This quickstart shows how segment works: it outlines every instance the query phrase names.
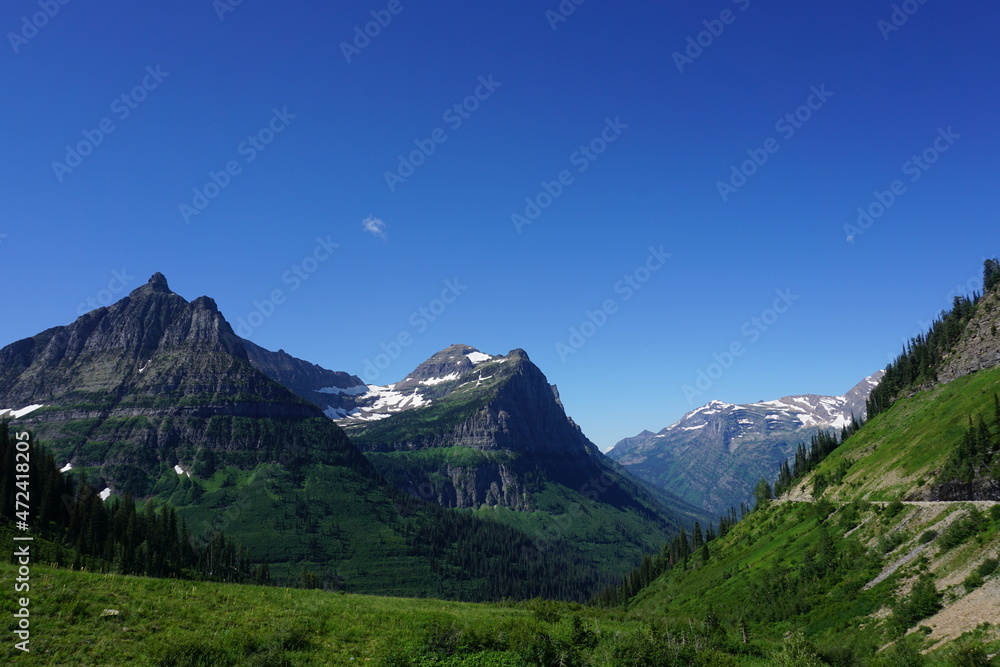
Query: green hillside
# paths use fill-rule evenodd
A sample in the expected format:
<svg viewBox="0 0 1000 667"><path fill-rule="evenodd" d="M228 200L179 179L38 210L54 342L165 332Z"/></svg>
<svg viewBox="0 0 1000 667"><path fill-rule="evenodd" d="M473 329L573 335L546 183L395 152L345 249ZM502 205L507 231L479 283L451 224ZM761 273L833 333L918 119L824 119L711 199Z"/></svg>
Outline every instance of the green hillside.
<svg viewBox="0 0 1000 667"><path fill-rule="evenodd" d="M776 641L798 631L827 662L814 664L874 665L921 664L918 651L939 649L942 656L967 645L980 645L987 654L1000 652L1000 582L996 561L1000 547L1000 501L944 502L930 498L947 464L963 453L971 416L986 415L983 442L1000 441L1000 423L994 422L995 392L1000 392L1000 367L960 378L900 400L862 427L779 500L767 501L724 536L709 543L707 562L697 554L671 568L658 558L644 579L655 579L628 602L629 612L642 615L665 614L675 621L716 619L727 632ZM986 665L984 660L959 662L950 658L937 664Z"/></svg>
<svg viewBox="0 0 1000 667"><path fill-rule="evenodd" d="M980 415L991 417L994 411L993 393L1000 393L1000 366L955 380L896 402L891 409L872 418L864 428L831 454L797 490L801 492L810 492L816 477L821 475L831 483L824 495L832 500L845 501L860 498L868 500L890 500L898 498L929 500L938 475L951 455L962 443L970 418Z"/></svg>

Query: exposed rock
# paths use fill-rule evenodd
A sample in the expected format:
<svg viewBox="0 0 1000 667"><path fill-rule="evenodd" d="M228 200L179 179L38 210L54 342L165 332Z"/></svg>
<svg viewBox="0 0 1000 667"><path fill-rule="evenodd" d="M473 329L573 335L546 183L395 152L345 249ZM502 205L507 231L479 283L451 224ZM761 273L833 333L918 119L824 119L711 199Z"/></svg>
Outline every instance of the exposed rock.
<svg viewBox="0 0 1000 667"><path fill-rule="evenodd" d="M943 368L938 374L939 383L946 383L957 378L1000 365L1000 290L995 289L983 297L978 304L976 313L968 324L961 340L945 361Z"/></svg>
<svg viewBox="0 0 1000 667"><path fill-rule="evenodd" d="M308 453L288 454L287 444L279 442L283 435L294 441L295 422L312 419L326 423L319 411L250 365L246 347L208 296L190 302L170 291L163 274L157 274L118 303L87 313L69 325L53 328L0 349L0 405L45 405L22 418L50 446L60 464L71 461L74 467L96 467L116 492L129 492L140 497L147 493L160 465L213 458L216 465L244 465L275 459L281 447L292 464ZM331 424L331 452L350 446L336 427Z"/></svg>
<svg viewBox="0 0 1000 667"><path fill-rule="evenodd" d="M944 501L1000 501L1000 480L992 479L978 478L969 483L958 481L952 481L933 487L930 494L931 500Z"/></svg>
<svg viewBox="0 0 1000 667"><path fill-rule="evenodd" d="M565 488L567 494L589 494L615 507L630 508L663 523L666 516L684 522L665 508L669 505L690 516L699 513L666 492L658 496L603 455L567 415L555 388L521 348L502 356L486 355L467 345L452 345L421 364L402 381L384 388L382 395L408 396L415 391L420 398L416 407L405 407L378 421L341 420L352 440L364 451L372 452L377 467L392 481L410 493L450 507L469 508L498 505L517 510L538 510L536 496L554 484ZM470 452L459 456L449 448L466 448Z"/></svg>
<svg viewBox="0 0 1000 667"><path fill-rule="evenodd" d="M343 372L329 370L318 365L295 357L282 350L272 352L249 341L243 340L250 363L256 368L272 379L288 388L302 398L314 404L324 411L341 410L345 413L356 407L353 393L338 392L364 389L364 382L356 376Z"/></svg>

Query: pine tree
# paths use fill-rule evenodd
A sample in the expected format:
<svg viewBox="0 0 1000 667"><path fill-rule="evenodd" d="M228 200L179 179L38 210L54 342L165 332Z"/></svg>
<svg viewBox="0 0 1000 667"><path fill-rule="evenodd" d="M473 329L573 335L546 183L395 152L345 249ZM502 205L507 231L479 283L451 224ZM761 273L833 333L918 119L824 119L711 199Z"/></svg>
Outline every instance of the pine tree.
<svg viewBox="0 0 1000 667"><path fill-rule="evenodd" d="M692 549L695 550L699 549L704 544L704 540L699 522L695 521L692 533Z"/></svg>

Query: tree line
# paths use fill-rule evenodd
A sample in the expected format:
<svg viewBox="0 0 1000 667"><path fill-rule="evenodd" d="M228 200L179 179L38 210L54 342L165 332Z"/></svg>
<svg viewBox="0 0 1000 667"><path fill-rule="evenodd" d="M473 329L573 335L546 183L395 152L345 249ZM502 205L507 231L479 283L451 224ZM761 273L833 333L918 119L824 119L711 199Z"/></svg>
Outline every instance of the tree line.
<svg viewBox="0 0 1000 667"><path fill-rule="evenodd" d="M938 478L939 483L958 481L968 484L976 479L989 478L1000 479L1000 395L994 393L994 406L993 415L987 420L981 413L974 422L971 414L961 444L950 455Z"/></svg>
<svg viewBox="0 0 1000 667"><path fill-rule="evenodd" d="M172 507L146 502L140 509L130 495L105 501L82 473L75 477L59 470L51 453L33 438L28 439L27 483L18 488L16 446L7 422L0 423L0 459L4 473L0 478L0 520L11 524L18 518L14 495L19 488L27 490L27 515L31 533L54 544L54 549L49 555L56 565L104 572L161 577L195 578L229 582L268 582L266 566L254 568L246 549L217 531L194 540L185 522Z"/></svg>
<svg viewBox="0 0 1000 667"><path fill-rule="evenodd" d="M983 296L974 291L972 298L964 296L955 296L950 310L944 311L931 325L929 330L914 337L905 345L900 355L886 367L884 377L871 393L867 401L867 414L869 419L886 410L906 392L927 384L936 382L945 357L952 351L961 338L968 323L977 311L977 307ZM995 290L1000 283L1000 262L995 258L984 261L983 278L984 294Z"/></svg>
<svg viewBox="0 0 1000 667"><path fill-rule="evenodd" d="M252 558L248 549L219 530L193 533L171 505L147 500L140 505L129 494L104 500L82 471L62 473L48 449L30 437L27 451L30 459L28 484L31 534L48 541L52 546L38 544L48 561L62 567L145 576L202 579L236 583L273 584L343 591L348 585L334 567L315 571L303 564L297 571L287 567L287 576L272 576L268 562ZM581 554L564 540L548 540L542 545L512 526L450 510L394 490L399 514L397 527L406 543L408 556L425 559L437 580L433 594L449 599L474 600L526 599L536 597L584 601L611 580L609 576L583 561ZM12 525L16 518L15 441L5 420L0 423L0 524Z"/></svg>

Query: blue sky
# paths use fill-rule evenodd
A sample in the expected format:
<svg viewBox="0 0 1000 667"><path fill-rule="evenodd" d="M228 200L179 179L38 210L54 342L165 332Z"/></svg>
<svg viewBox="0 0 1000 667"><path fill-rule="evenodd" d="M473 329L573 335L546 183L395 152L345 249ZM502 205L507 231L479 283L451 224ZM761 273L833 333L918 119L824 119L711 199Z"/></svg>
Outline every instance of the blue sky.
<svg viewBox="0 0 1000 667"><path fill-rule="evenodd" d="M0 345L73 320L81 308L122 296L159 270L189 300L208 293L252 341L362 376L368 362L384 361L373 381L391 383L438 349L460 341L494 354L522 347L559 388L568 411L602 449L645 428L659 429L710 398L745 403L795 393L841 393L872 372L960 291L976 288L983 258L1000 252L998 168L996 2L973 0L957 8L941 1L901 3L847 1L833 4L748 0L687 3L585 1L563 16L558 2L265 2L95 3L15 0L0 10L0 88L5 92L0 137L0 276L9 300ZM401 336L408 342L394 359L376 357ZM862 207L874 215L865 228L849 229Z"/></svg>

